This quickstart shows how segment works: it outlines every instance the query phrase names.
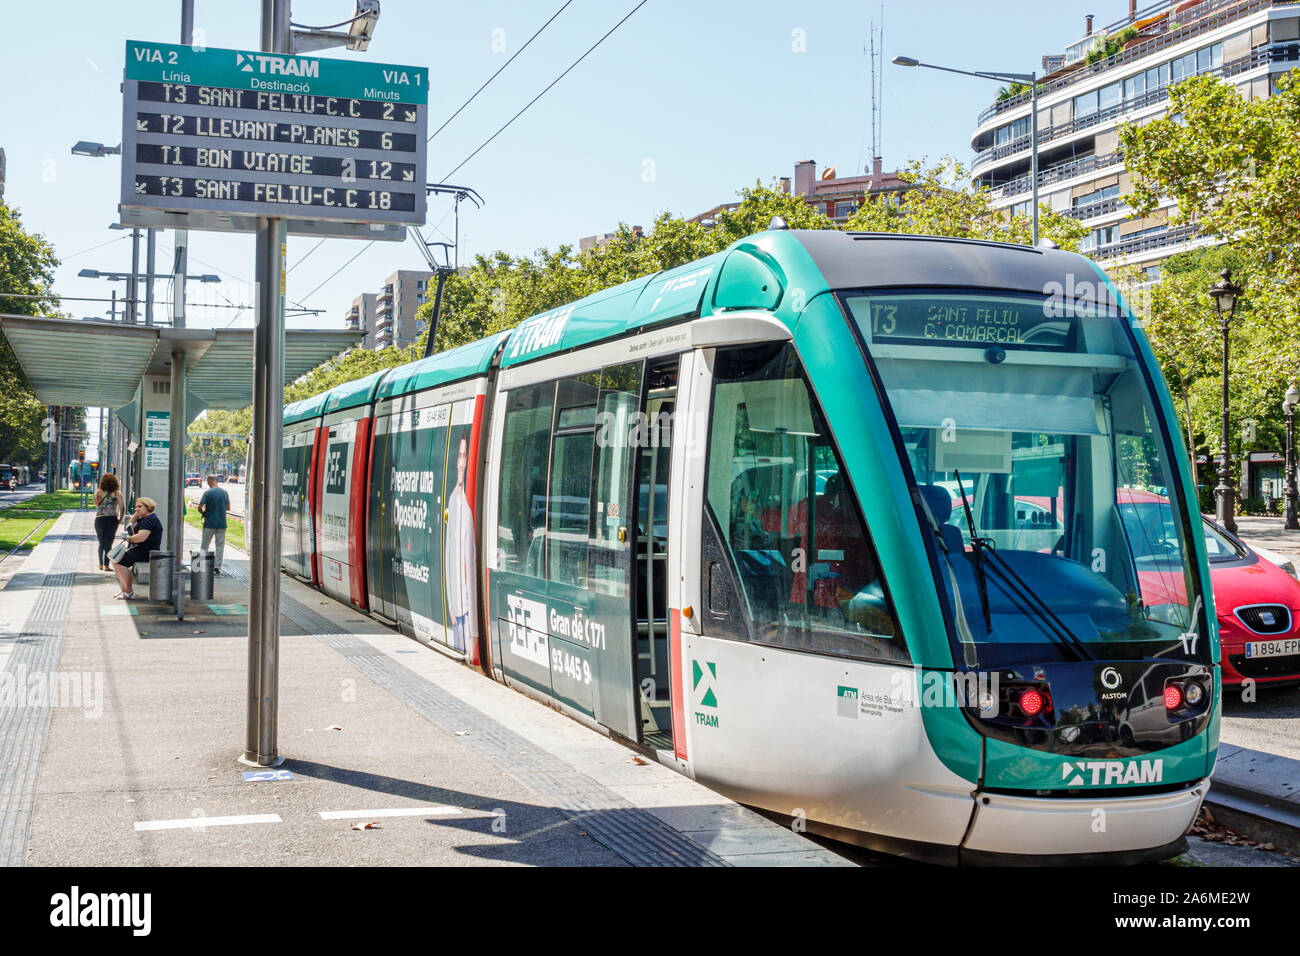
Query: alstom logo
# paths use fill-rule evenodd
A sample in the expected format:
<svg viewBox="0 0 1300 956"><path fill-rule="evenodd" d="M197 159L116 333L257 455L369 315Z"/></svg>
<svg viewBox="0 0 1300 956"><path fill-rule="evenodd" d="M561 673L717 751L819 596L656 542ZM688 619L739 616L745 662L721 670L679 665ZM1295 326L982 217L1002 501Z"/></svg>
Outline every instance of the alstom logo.
<svg viewBox="0 0 1300 956"><path fill-rule="evenodd" d="M302 77L319 78L320 61L316 60L304 60L267 55L251 54L236 52L237 66L241 71Z"/></svg>
<svg viewBox="0 0 1300 956"><path fill-rule="evenodd" d="M1065 762L1062 769L1062 778L1067 786L1098 785L1156 784L1162 782L1163 768L1163 759L1145 759L1128 762L1114 760Z"/></svg>

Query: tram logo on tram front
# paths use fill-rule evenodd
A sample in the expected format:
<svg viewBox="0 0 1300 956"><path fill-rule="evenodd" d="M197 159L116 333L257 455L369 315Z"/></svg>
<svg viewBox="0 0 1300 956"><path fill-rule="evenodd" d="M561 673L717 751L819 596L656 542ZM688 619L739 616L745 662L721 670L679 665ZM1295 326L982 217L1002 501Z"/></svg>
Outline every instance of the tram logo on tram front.
<svg viewBox="0 0 1300 956"><path fill-rule="evenodd" d="M1072 787L1088 785L1094 786L1103 785L1156 784L1163 782L1163 758L1127 761L1113 760L1066 761L1062 767L1062 776L1065 786Z"/></svg>

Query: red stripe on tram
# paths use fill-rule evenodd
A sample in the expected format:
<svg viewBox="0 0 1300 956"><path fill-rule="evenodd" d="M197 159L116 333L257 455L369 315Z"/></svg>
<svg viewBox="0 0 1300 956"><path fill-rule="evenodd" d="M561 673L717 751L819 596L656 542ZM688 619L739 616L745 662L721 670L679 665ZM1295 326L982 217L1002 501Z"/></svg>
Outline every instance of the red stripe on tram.
<svg viewBox="0 0 1300 956"><path fill-rule="evenodd" d="M675 756L683 761L687 760L687 750L685 738L685 714L682 696L681 630L680 611L676 609L669 609L670 631L670 677L672 684L670 691L672 730Z"/></svg>

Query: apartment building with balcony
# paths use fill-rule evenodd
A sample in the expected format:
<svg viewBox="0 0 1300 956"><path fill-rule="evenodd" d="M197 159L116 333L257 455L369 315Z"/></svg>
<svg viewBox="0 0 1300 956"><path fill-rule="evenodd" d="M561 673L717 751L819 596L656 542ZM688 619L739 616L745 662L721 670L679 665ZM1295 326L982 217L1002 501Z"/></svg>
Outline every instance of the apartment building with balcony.
<svg viewBox="0 0 1300 956"><path fill-rule="evenodd" d="M1087 16L1082 39L1069 45L1064 55L1045 55L1038 90L1039 203L1085 224L1090 230L1082 248L1113 265L1136 265L1154 278L1163 259L1208 241L1196 238L1194 227L1170 225L1171 200L1163 202L1150 216L1139 218L1121 201L1132 185L1119 147L1119 129L1124 123L1149 120L1167 113L1169 85L1194 75L1213 75L1231 82L1248 100L1270 95L1280 75L1300 65L1300 0L1164 0L1141 9L1131 0L1127 16L1096 30ZM999 99L980 113L971 141L975 153L970 172L975 184L990 187L995 206L1026 215L1031 213L1031 96L1026 90Z"/></svg>
<svg viewBox="0 0 1300 956"><path fill-rule="evenodd" d="M370 347L379 349L390 346L405 348L413 345L421 327L417 327L415 315L427 296L432 296L436 282L435 274L429 271L407 270L398 270L388 277L375 297L374 344Z"/></svg>
<svg viewBox="0 0 1300 956"><path fill-rule="evenodd" d="M363 293L355 298L345 316L345 327L350 330L364 330L365 334L359 346L366 349L372 349L376 348L375 341L377 314L377 295L373 293Z"/></svg>

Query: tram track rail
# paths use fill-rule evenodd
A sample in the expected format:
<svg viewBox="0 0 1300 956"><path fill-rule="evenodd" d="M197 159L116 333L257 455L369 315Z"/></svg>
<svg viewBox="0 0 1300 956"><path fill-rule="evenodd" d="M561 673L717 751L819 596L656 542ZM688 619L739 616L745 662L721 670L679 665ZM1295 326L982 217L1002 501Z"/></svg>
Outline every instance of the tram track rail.
<svg viewBox="0 0 1300 956"><path fill-rule="evenodd" d="M0 565L14 554L23 549L23 546L48 523L56 519L63 512L59 511L51 512L36 512L46 515L32 529L28 534L6 553L0 557Z"/></svg>

